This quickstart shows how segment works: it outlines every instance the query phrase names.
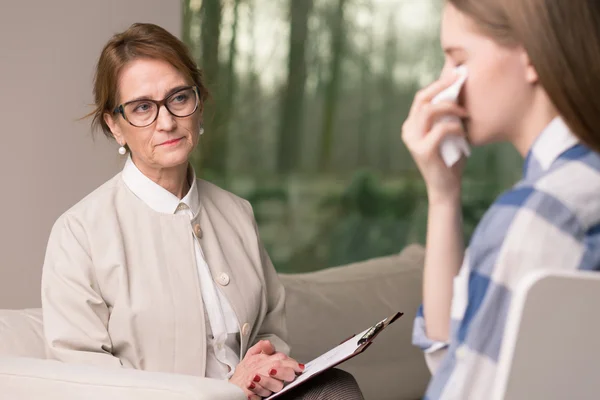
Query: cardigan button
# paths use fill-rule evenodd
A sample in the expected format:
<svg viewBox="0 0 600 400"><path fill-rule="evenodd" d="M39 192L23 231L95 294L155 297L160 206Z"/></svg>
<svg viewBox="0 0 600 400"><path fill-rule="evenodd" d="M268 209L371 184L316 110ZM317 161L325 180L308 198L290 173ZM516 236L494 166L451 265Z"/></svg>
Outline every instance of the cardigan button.
<svg viewBox="0 0 600 400"><path fill-rule="evenodd" d="M230 279L229 275L225 273L221 273L219 277L218 276L218 281L220 285L225 286L229 284L230 280Z"/></svg>
<svg viewBox="0 0 600 400"><path fill-rule="evenodd" d="M250 325L247 323L245 323L242 328L242 334L243 336L247 336L250 332Z"/></svg>
<svg viewBox="0 0 600 400"><path fill-rule="evenodd" d="M203 236L202 230L199 224L195 224L193 228L193 230L195 235L198 239L202 238L202 234Z"/></svg>

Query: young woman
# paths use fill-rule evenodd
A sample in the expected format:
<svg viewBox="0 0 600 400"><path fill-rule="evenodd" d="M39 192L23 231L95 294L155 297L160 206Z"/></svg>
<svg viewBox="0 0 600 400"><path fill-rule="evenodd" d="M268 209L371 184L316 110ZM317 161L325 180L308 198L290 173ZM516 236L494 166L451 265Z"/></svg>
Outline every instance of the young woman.
<svg viewBox="0 0 600 400"><path fill-rule="evenodd" d="M427 391L427 399L487 399L493 389L496 363L501 349L505 321L514 288L526 273L537 269L600 270L600 115L600 3L595 0L558 1L554 0L446 0L440 37L446 60L441 79L418 93L403 129L403 137L426 182L429 204L427 243L422 306L415 321L414 340L424 351L434 374ZM460 204L463 161L448 169L442 161L439 150L441 141L451 135L462 136L475 146L501 141L510 142L525 159L522 180L497 199L480 222L466 251L462 242ZM466 66L468 76L458 103L443 102L432 105L431 100L457 79L451 71L458 66ZM457 116L463 121L448 119L443 116Z"/></svg>

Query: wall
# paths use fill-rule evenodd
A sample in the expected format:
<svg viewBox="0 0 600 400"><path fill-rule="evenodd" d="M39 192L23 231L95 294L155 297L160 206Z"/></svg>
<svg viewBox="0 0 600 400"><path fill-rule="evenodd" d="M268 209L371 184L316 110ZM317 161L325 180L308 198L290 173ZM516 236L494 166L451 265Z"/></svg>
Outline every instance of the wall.
<svg viewBox="0 0 600 400"><path fill-rule="evenodd" d="M0 120L2 129L0 151L0 172L2 180L0 203L1 226L0 231L0 308L40 307L39 290L43 258L50 229L58 216L88 193L118 172L122 164L116 145L98 132L93 140L88 121L76 121L89 112L92 99L92 83L94 67L103 46L113 33L126 29L132 22L152 22L160 25L179 36L181 28L181 5L177 0L52 0L16 1L0 0Z"/></svg>

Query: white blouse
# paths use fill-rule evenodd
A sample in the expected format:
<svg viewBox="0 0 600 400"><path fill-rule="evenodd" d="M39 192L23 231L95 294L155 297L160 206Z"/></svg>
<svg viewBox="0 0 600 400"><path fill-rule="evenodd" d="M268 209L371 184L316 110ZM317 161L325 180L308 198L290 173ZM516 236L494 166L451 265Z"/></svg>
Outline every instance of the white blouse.
<svg viewBox="0 0 600 400"><path fill-rule="evenodd" d="M239 336L240 330L237 318L227 298L218 290L204 256L198 240L194 237L196 261L201 291L207 317L207 354L206 377L218 379L229 379L235 370L235 366L240 362L240 345ZM194 170L190 166L191 176L191 185L190 189L184 198L180 199L144 175L137 167L129 156L124 167L122 177L128 188L139 198L155 211L170 214L187 214L192 220L194 212L199 206L196 178ZM194 232L190 229L190 235L194 236ZM176 266L165 266L165 268L173 268Z"/></svg>

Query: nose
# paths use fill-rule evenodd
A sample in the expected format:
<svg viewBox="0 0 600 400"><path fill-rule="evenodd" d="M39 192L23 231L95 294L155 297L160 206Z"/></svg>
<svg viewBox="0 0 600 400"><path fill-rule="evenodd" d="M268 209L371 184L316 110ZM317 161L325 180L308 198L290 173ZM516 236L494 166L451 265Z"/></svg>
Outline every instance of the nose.
<svg viewBox="0 0 600 400"><path fill-rule="evenodd" d="M439 79L443 79L445 78L449 75L453 74L454 69L455 68L447 63L446 63L442 69L440 73Z"/></svg>
<svg viewBox="0 0 600 400"><path fill-rule="evenodd" d="M168 111L163 104L159 109L157 120L157 124L156 126L158 130L167 131L172 131L176 126L175 117Z"/></svg>

